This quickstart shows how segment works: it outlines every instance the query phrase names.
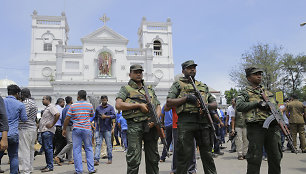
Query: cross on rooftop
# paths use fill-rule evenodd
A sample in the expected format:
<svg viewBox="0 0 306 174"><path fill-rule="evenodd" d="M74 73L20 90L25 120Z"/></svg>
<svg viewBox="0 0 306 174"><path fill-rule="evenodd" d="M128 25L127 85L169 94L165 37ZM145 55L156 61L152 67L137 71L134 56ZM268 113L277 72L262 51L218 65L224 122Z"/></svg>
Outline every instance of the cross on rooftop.
<svg viewBox="0 0 306 174"><path fill-rule="evenodd" d="M107 24L105 23L111 19L107 17L105 13L100 19L104 24L105 25Z"/></svg>

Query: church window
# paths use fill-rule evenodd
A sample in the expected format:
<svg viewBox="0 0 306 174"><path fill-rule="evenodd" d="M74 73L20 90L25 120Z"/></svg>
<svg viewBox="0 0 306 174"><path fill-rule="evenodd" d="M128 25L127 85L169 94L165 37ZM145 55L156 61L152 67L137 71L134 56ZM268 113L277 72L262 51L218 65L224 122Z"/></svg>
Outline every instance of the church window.
<svg viewBox="0 0 306 174"><path fill-rule="evenodd" d="M153 48L155 57L156 56L162 56L162 49L161 42L157 40L156 39L153 43Z"/></svg>
<svg viewBox="0 0 306 174"><path fill-rule="evenodd" d="M42 50L47 51L52 51L52 44L50 43L44 43L44 49Z"/></svg>
<svg viewBox="0 0 306 174"><path fill-rule="evenodd" d="M79 61L66 61L65 64L65 68L68 69L73 69L78 70L79 68Z"/></svg>
<svg viewBox="0 0 306 174"><path fill-rule="evenodd" d="M98 77L111 77L112 73L111 75L112 63L112 56L109 52L105 51L101 52L98 56Z"/></svg>

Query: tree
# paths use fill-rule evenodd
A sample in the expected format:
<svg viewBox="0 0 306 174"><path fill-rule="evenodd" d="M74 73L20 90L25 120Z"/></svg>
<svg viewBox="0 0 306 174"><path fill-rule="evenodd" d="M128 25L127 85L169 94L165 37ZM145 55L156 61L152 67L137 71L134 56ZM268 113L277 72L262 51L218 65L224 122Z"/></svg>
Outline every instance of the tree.
<svg viewBox="0 0 306 174"><path fill-rule="evenodd" d="M306 85L304 85L301 89L300 91L299 98L301 101L305 102L306 100Z"/></svg>
<svg viewBox="0 0 306 174"><path fill-rule="evenodd" d="M282 47L272 46L268 44L264 44L258 43L258 44L251 47L250 50L242 54L242 61L238 66L238 67L233 69L230 74L231 80L235 82L238 87L242 87L248 85L247 80L245 76L245 71L244 71L247 67L254 66L263 69L263 73L262 84L266 89L274 91L277 87L279 83L278 84L277 78L279 74L279 66L280 64Z"/></svg>
<svg viewBox="0 0 306 174"><path fill-rule="evenodd" d="M292 54L284 54L284 55L281 61L281 76L282 74L281 81L282 86L281 89L288 95L295 93L297 93L295 94L301 93L300 89L304 79L303 77L303 73L305 73L306 67L305 69L306 61L306 56L304 55L293 56Z"/></svg>
<svg viewBox="0 0 306 174"><path fill-rule="evenodd" d="M237 97L238 91L236 89L232 88L229 90L224 92L225 98L226 98L226 102L227 104L231 104L231 100L236 97Z"/></svg>

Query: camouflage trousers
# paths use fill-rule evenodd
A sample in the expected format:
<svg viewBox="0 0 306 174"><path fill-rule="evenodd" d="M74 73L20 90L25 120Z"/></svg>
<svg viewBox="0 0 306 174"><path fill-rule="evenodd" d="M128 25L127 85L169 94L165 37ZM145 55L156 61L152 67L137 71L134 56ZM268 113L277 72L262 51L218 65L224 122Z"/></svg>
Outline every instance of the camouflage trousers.
<svg viewBox="0 0 306 174"><path fill-rule="evenodd" d="M158 165L160 157L158 151L158 138L157 131L155 127L151 128L149 132L145 132L145 127L147 123L146 121L139 122L135 122L131 120L127 120L128 128L127 132L128 148L126 156L127 166L127 174L138 174L139 168L140 162L141 164L142 148L142 140L144 143L145 159L146 169L146 173L149 174L158 174L159 170Z"/></svg>
<svg viewBox="0 0 306 174"><path fill-rule="evenodd" d="M281 172L280 164L282 157L282 151L280 131L278 125L270 125L269 129L262 128L262 124L256 123L250 123L252 124L247 124L247 136L249 143L248 151L246 156L248 164L247 165L247 174L259 174L260 172L260 168L262 160L263 152L263 148L265 148L266 154L267 152L268 163L268 174L280 174Z"/></svg>
<svg viewBox="0 0 306 174"><path fill-rule="evenodd" d="M186 174L194 153L194 139L199 147L203 167L205 174L215 174L217 173L214 161L212 156L213 136L211 129L207 124L193 123L178 123L178 129L177 127L178 132L177 149L177 174Z"/></svg>

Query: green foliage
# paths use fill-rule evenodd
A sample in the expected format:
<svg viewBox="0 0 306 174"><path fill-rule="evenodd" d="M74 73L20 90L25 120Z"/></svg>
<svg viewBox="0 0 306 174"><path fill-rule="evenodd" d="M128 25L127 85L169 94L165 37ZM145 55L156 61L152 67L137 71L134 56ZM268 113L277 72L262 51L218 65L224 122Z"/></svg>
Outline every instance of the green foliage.
<svg viewBox="0 0 306 174"><path fill-rule="evenodd" d="M294 56L291 54L284 54L284 55L281 61L281 79L280 81L282 90L288 95L295 93L301 95L302 95L302 91L301 86L303 82L304 78L303 77L303 73L305 73L306 57L306 56L302 55Z"/></svg>
<svg viewBox="0 0 306 174"><path fill-rule="evenodd" d="M300 99L302 101L306 101L306 85L304 85L302 89L299 91L301 92Z"/></svg>
<svg viewBox="0 0 306 174"><path fill-rule="evenodd" d="M298 99L303 102L306 101L306 85L303 86L303 87L295 91L294 93L298 95Z"/></svg>
<svg viewBox="0 0 306 174"><path fill-rule="evenodd" d="M282 55L282 47L270 46L272 45L259 43L253 46L249 50L242 54L241 61L237 66L237 67L232 70L230 74L231 80L235 82L239 88L245 86L249 83L246 78L244 69L251 66L255 66L259 68L263 69L262 85L267 89L273 91L281 90L287 97L294 93L297 94L302 101L306 101L305 73L306 69L306 55L299 55L295 56L287 53ZM229 103L231 99L227 99L227 103ZM229 98L231 97L230 92L228 92Z"/></svg>
<svg viewBox="0 0 306 174"><path fill-rule="evenodd" d="M280 64L282 47L270 46L272 45L258 43L258 44L251 47L249 51L247 51L243 54L242 55L242 61L239 65L238 63L238 68L233 69L230 74L231 80L235 82L239 88L248 85L247 80L245 76L245 71L244 71L247 67L254 66L263 69L263 73L262 84L266 89L270 90L275 91L278 85L277 76L278 78L279 72L279 66Z"/></svg>
<svg viewBox="0 0 306 174"><path fill-rule="evenodd" d="M237 97L238 91L236 89L232 88L229 90L224 92L226 100L227 105L228 104L231 104L231 100L236 97Z"/></svg>

